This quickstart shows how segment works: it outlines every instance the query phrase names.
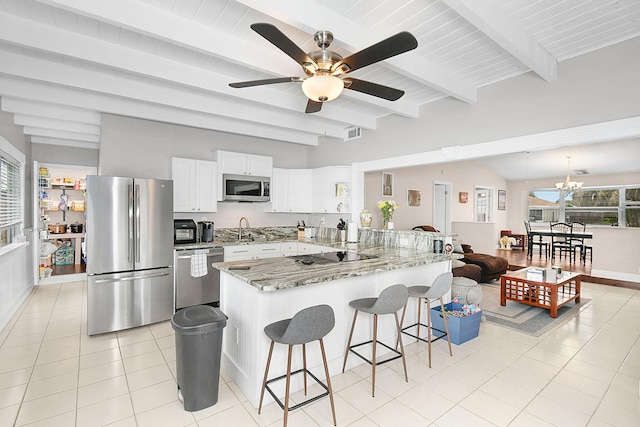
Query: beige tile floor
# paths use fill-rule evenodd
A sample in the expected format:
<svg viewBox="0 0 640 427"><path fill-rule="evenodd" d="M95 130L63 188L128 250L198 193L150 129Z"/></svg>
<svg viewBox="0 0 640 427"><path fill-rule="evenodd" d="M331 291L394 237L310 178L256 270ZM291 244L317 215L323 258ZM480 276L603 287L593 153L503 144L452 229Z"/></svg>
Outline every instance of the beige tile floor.
<svg viewBox="0 0 640 427"><path fill-rule="evenodd" d="M583 294L592 300L576 317L538 339L486 323L482 324L479 337L454 348L454 357L448 357L445 342L439 341L435 346L433 368L426 366L426 345L407 344L409 383L403 380L401 365L398 361L378 367L376 398L370 396L370 370L366 364L332 377L339 426L588 426L640 426L640 291L586 283ZM223 372L217 405L192 413L183 410L176 393L174 335L169 322L93 337L86 336L86 282L77 282L37 287L0 336L0 426L261 426L282 425L282 411L274 404L267 406L260 416L231 380ZM332 426L328 399L324 399L291 413L289 426Z"/></svg>

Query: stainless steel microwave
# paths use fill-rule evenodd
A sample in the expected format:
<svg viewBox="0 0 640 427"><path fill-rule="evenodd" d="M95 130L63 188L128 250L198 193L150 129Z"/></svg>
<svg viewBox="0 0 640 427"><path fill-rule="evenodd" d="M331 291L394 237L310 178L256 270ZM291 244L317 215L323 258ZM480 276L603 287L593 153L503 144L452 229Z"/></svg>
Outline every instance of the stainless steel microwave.
<svg viewBox="0 0 640 427"><path fill-rule="evenodd" d="M243 175L223 174L223 184L222 188L223 192L222 199L224 201L265 202L270 201L270 177L262 177L247 175Z"/></svg>

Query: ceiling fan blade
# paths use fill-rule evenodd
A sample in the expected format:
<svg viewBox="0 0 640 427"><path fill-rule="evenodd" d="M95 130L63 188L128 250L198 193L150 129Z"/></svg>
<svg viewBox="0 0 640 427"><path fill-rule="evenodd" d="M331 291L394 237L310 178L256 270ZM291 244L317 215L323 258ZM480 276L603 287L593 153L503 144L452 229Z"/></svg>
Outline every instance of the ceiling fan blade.
<svg viewBox="0 0 640 427"><path fill-rule="evenodd" d="M345 73L347 73L372 64L414 49L418 46L418 42L412 34L408 32L401 32L351 55L338 62L332 66L331 71L334 72L344 65L348 67Z"/></svg>
<svg viewBox="0 0 640 427"><path fill-rule="evenodd" d="M310 99L308 99L307 108L306 106L305 113L315 113L320 111L323 103L321 102L314 101Z"/></svg>
<svg viewBox="0 0 640 427"><path fill-rule="evenodd" d="M252 29L285 53L306 69L310 65L314 68L314 72L318 67L315 61L308 56L305 52L275 26L267 23L255 23L251 25Z"/></svg>
<svg viewBox="0 0 640 427"><path fill-rule="evenodd" d="M301 82L304 80L299 77L282 77L284 78L279 78L265 79L249 81L230 83L229 86L235 88L242 88L263 85L292 82Z"/></svg>
<svg viewBox="0 0 640 427"><path fill-rule="evenodd" d="M381 98L391 101L395 101L404 95L404 91L374 83L366 81L350 78L344 78L345 88Z"/></svg>

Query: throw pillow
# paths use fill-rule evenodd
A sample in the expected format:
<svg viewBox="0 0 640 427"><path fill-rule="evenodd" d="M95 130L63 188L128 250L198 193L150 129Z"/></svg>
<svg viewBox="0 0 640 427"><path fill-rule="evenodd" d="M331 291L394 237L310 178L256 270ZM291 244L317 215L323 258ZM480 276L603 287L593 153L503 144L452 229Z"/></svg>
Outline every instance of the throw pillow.
<svg viewBox="0 0 640 427"><path fill-rule="evenodd" d="M464 251L461 242L457 240L454 240L453 242L454 248L454 252L457 253L464 253Z"/></svg>

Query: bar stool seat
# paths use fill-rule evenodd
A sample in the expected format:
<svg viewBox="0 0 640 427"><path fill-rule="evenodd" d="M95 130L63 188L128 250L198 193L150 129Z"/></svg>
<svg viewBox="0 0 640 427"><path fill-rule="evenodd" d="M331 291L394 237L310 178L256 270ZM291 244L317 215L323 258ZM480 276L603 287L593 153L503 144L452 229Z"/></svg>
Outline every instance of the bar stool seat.
<svg viewBox="0 0 640 427"><path fill-rule="evenodd" d="M287 427L288 411L297 409L302 406L316 401L329 395L331 405L334 427L337 423L336 419L334 402L329 373L323 339L335 326L335 317L333 309L327 305L317 305L302 310L295 314L293 318L275 322L266 326L263 331L271 340L261 392L258 413L260 414L265 390L267 390L276 402L284 411L284 427ZM290 384L291 375L303 373L304 377L304 394L307 394L307 373L326 391L319 395L304 401L289 408ZM325 373L326 384L322 383L314 374L307 370L306 361L306 344L313 341L319 341ZM285 375L267 380L268 376L273 349L275 343L288 345L288 354L287 371ZM303 368L291 373L292 355L293 345L302 345L303 355ZM269 385L269 384L286 378L286 383L284 403L278 398Z"/></svg>
<svg viewBox="0 0 640 427"><path fill-rule="evenodd" d="M453 281L453 274L450 272L446 272L437 276L434 280L431 286L422 285L412 286L408 288L409 297L418 298L418 308L417 323L402 328L402 333L415 338L428 344L428 363L431 368L431 346L433 342L445 337L447 338L450 355L452 356L452 350L447 318L447 315L443 316L445 331L438 330L432 327L431 316L431 300L440 300L441 312L444 313L445 309L443 300L443 296L451 289ZM423 298L426 302L427 306L427 325L421 323L421 301ZM420 338L420 326L427 327L427 338ZM415 336L406 330L414 327L418 328ZM436 330L442 334L432 339L432 330ZM402 321L403 323L406 310L406 305L402 315ZM403 341L399 339L400 344Z"/></svg>
<svg viewBox="0 0 640 427"><path fill-rule="evenodd" d="M394 314L398 338L401 332L397 312L406 305L408 297L408 292L406 286L401 284L397 284L388 287L382 291L378 297L363 298L350 301L349 304L355 311L344 359L342 372L345 371L347 361L349 353L352 352L372 366L372 396L375 397L375 379L376 365L386 363L401 357L403 363L405 379L408 383L408 379L404 349L401 342L399 352L395 349L377 340L377 335L378 315ZM359 311L374 315L373 332L373 336L372 340L357 344L352 346L351 343L357 317ZM391 351L395 356L378 361L376 357L377 353L377 343ZM356 351L355 348L372 343L372 355L370 360Z"/></svg>

